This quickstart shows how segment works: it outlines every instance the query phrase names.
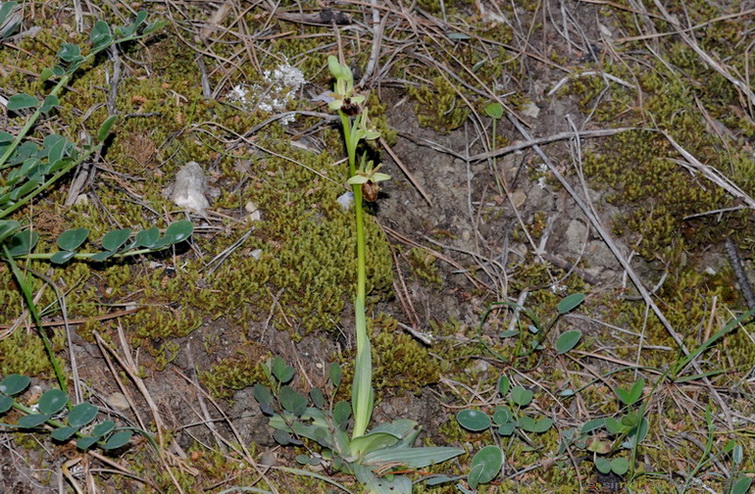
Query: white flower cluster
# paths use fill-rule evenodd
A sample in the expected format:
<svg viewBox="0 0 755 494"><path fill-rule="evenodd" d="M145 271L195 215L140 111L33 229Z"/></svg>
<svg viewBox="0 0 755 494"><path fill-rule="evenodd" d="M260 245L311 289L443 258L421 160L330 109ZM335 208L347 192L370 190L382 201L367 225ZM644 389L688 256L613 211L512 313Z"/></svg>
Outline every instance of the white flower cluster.
<svg viewBox="0 0 755 494"><path fill-rule="evenodd" d="M287 105L306 82L303 73L297 68L286 63L271 71L267 70L263 72L264 83L248 86L244 84L237 85L225 96L229 101L237 103L246 110L250 111L257 108L266 113L272 113L284 111ZM294 121L294 115L288 115L280 120L284 125ZM250 93L258 97L250 97Z"/></svg>

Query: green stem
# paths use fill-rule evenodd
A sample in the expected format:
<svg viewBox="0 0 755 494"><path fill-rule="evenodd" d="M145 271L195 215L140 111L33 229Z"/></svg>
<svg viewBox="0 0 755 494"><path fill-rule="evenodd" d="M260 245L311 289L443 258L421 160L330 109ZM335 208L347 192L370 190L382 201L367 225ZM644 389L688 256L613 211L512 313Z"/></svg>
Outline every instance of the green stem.
<svg viewBox="0 0 755 494"><path fill-rule="evenodd" d="M353 185L355 212L357 252L357 291L354 305L355 309L355 329L357 344L354 379L352 385L352 404L355 422L352 438L364 435L370 422L373 405L373 393L371 383L372 372L371 349L367 333L365 307L366 295L366 246L364 226L364 215L361 185ZM356 161L356 152L358 144L356 128L356 121L352 129L352 122L343 112L339 111L339 115L342 123L347 150L349 165L349 177L354 176L357 170ZM363 162L360 169L365 167Z"/></svg>
<svg viewBox="0 0 755 494"><path fill-rule="evenodd" d="M41 337L47 354L52 366L60 387L60 389L67 392L67 387L64 376L53 350L52 344L46 334L43 326L35 303L34 302L30 286L24 274L20 271L9 250L7 245L3 243L3 250L6 260L10 264L13 274L21 288L24 298Z"/></svg>

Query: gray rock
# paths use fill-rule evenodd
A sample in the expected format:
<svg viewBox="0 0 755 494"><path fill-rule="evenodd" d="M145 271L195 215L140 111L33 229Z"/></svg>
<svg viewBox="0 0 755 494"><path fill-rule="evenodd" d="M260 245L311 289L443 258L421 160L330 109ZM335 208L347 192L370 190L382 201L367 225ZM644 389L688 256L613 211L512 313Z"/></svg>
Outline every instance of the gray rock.
<svg viewBox="0 0 755 494"><path fill-rule="evenodd" d="M208 189L207 185L207 181L201 166L196 162L192 161L183 166L176 175L175 183L172 187L172 190L166 190L170 198L177 206L188 209L200 214L204 214L205 210L209 207L209 202L206 195Z"/></svg>

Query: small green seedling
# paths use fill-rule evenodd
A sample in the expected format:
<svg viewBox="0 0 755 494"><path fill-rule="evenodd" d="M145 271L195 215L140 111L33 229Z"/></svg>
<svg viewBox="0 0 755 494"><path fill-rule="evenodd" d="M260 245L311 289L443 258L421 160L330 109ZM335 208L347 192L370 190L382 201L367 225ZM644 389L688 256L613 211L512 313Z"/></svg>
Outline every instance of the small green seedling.
<svg viewBox="0 0 755 494"><path fill-rule="evenodd" d="M526 333L522 328L523 323L520 315L516 321L520 329L505 330L499 333L499 338L509 338L519 336L515 352L518 357L527 357L535 351L545 349L543 343L551 330L562 316L571 312L584 302L586 296L582 293L576 293L563 298L556 306L556 314L548 324L543 325L533 313L524 307L511 302L496 302L489 305L484 313L477 333L481 335L485 322L492 311L499 307L506 307L518 314L523 314L533 323L526 326ZM575 348L581 340L583 334L579 329L565 331L556 339L555 348L558 354L565 354ZM497 358L505 363L508 359L497 352L488 344L485 338L480 337L479 341L483 347ZM533 335L529 345L529 349L525 350L525 337L527 333Z"/></svg>
<svg viewBox="0 0 755 494"><path fill-rule="evenodd" d="M509 407L501 406L495 406L492 415L473 409L465 409L458 412L456 418L460 425L471 432L482 432L489 430L495 435L508 437L516 433L523 436L527 433L541 434L548 431L553 425L552 419L545 417L536 418L522 413L522 409L528 406L532 401L534 393L520 385L512 386L510 380L505 374L499 378L497 388L500 396L509 400ZM501 469L503 458L503 452L496 446L488 446L477 454L482 455L479 464L485 467L477 466L473 462L467 477L467 481L471 489L476 489L477 485L491 482ZM496 470L496 475L489 477L491 470L496 463L497 454L491 449L486 448L495 448L500 454L500 463ZM464 492L463 487L460 483L457 487Z"/></svg>

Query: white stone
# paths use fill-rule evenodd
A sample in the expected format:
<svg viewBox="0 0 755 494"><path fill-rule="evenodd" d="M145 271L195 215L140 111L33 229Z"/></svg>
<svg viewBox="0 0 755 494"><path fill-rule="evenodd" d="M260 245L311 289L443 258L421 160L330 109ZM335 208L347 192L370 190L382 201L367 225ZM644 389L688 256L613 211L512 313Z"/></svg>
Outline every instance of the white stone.
<svg viewBox="0 0 755 494"><path fill-rule="evenodd" d="M540 112L540 108L533 102L530 102L521 109L521 113L526 116L534 119L538 117Z"/></svg>
<svg viewBox="0 0 755 494"><path fill-rule="evenodd" d="M204 214L205 210L209 207L209 203L205 195L207 191L207 184L205 175L201 167L197 162L192 161L183 166L176 175L176 179L171 196L171 198L177 206L191 210L197 213Z"/></svg>
<svg viewBox="0 0 755 494"><path fill-rule="evenodd" d="M255 203L250 201L245 204L245 209L249 214L248 219L253 222L261 221L262 217L261 216L261 212Z"/></svg>
<svg viewBox="0 0 755 494"><path fill-rule="evenodd" d="M337 198L337 202L341 205L344 210L348 210L353 202L354 196L352 191L348 191L343 194Z"/></svg>

